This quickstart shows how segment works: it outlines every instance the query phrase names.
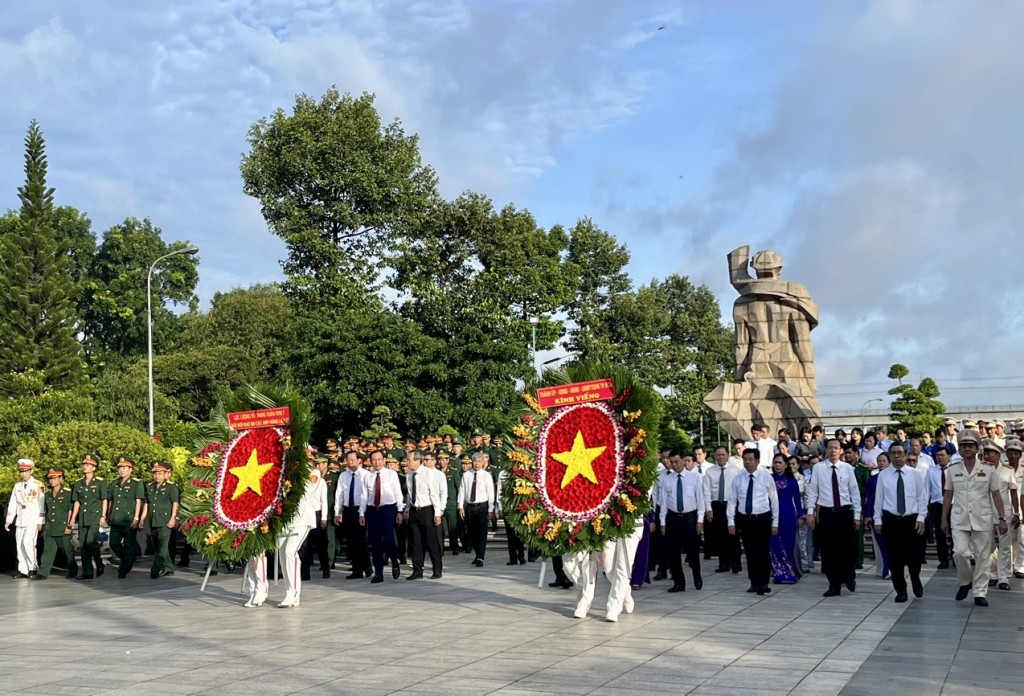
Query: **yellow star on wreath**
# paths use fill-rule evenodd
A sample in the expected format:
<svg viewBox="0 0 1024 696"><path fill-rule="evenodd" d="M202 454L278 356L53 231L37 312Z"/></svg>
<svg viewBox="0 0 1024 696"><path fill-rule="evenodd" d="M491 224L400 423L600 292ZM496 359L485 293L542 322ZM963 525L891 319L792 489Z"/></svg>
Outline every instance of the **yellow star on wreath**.
<svg viewBox="0 0 1024 696"><path fill-rule="evenodd" d="M273 467L273 463L259 464L257 451L254 447L245 465L232 468L228 471L238 479L232 498L232 501L242 496L246 491L251 490L259 496L262 496L261 481L266 472Z"/></svg>
<svg viewBox="0 0 1024 696"><path fill-rule="evenodd" d="M581 475L593 483L597 484L597 478L593 468L593 463L607 448L606 446L587 448L581 431L577 431L571 450L559 453L552 453L552 458L567 467L561 483L561 489L566 488L576 477Z"/></svg>

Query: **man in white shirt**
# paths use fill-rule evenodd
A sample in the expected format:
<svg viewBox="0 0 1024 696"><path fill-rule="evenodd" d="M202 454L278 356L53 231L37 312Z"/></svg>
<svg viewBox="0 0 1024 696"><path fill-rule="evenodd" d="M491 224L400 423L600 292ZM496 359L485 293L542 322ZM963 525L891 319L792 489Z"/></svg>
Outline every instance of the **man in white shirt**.
<svg viewBox="0 0 1024 696"><path fill-rule="evenodd" d="M410 469L407 479L408 494L405 517L411 541L411 558L414 572L406 579L411 580L423 578L424 550L430 556L432 567L431 579L438 579L442 577L442 562L440 540L437 531L440 527L444 509L433 470L424 466L422 462L422 456L434 457L433 453L411 452L407 458Z"/></svg>
<svg viewBox="0 0 1024 696"><path fill-rule="evenodd" d="M721 573L731 571L737 575L742 569L739 538L728 533L727 514L728 493L734 479L743 472L742 466L732 465L726 447L719 447L714 451L715 463L708 467L703 477L704 483L705 517L704 535L706 547L714 550L719 560L715 573Z"/></svg>
<svg viewBox="0 0 1024 696"><path fill-rule="evenodd" d="M357 452L349 450L345 455L344 463L346 468L339 477L336 490L335 505L336 516L334 522L342 528L345 538L348 555L352 565L352 571L345 579L359 579L372 576L373 572L366 540L366 527L360 523L359 510L365 499L365 472Z"/></svg>
<svg viewBox="0 0 1024 696"><path fill-rule="evenodd" d="M911 438L909 441L909 452L917 456L917 464L916 469L924 474L935 465L934 458L924 451L922 441L918 438Z"/></svg>
<svg viewBox="0 0 1024 696"><path fill-rule="evenodd" d="M920 579L921 557L921 542L923 538L928 507L927 477L906 467L906 457L891 457L892 465L879 473L874 502L873 518L876 532L884 535L887 548L896 603L907 602L907 584L904 569L908 570L915 598L923 597L923 586ZM899 443L892 443L889 452L890 456L903 446Z"/></svg>
<svg viewBox="0 0 1024 696"><path fill-rule="evenodd" d="M998 584L999 590L1010 590L1009 579L1011 575L1013 535L1020 523L1019 516L1020 505L1016 471L1000 461L1005 455L1005 449L992 438L987 438L982 441L983 459L995 469L995 476L999 484L999 493L1003 502L1003 507L1010 521L1006 533L996 533L990 560L989 585Z"/></svg>
<svg viewBox="0 0 1024 696"><path fill-rule="evenodd" d="M859 489L853 467L841 459L842 449L838 440L830 439L826 447L826 460L817 464L808 486L808 525L816 531L816 542L820 552L823 572L828 579L829 586L823 597L840 596L843 583L851 593L856 590L856 540L861 518L861 503Z"/></svg>
<svg viewBox="0 0 1024 696"><path fill-rule="evenodd" d="M493 515L496 500L493 477L483 468L488 456L482 452L478 451L472 454L472 470L463 476L459 490L457 505L460 518L465 520L471 544L475 553L474 566L483 567L486 549L488 519Z"/></svg>
<svg viewBox="0 0 1024 696"><path fill-rule="evenodd" d="M360 526L366 526L369 545L371 546L374 572L371 584L383 583L385 552L391 563L393 579L397 580L401 574L395 530L397 524L402 524L405 506L398 476L395 471L385 468L385 456L382 451L376 450L370 454L371 469L364 478L364 495L359 511Z"/></svg>
<svg viewBox="0 0 1024 696"><path fill-rule="evenodd" d="M658 581L665 580L668 576L668 567L667 542L660 530L661 483L665 478L673 473L669 466L669 460L671 449L663 449L659 456L659 463L658 476L651 489L651 494L654 511L654 520L651 524L651 548L649 570L654 570L656 565L656 573L653 580Z"/></svg>
<svg viewBox="0 0 1024 696"><path fill-rule="evenodd" d="M706 507L703 495L703 480L695 468L686 469L680 450L673 450L670 455L670 473L662 480L660 520L661 530L668 547L667 551L670 573L674 584L668 591L673 593L685 591L686 584L681 555L685 554L693 575L694 586L698 591L703 587L698 536L703 532L703 517Z"/></svg>
<svg viewBox="0 0 1024 696"><path fill-rule="evenodd" d="M440 452L427 451L422 454L422 460L424 469L432 476L431 484L434 486L442 505L442 524L436 528L439 546L443 556L444 544L444 536L443 532L444 518L444 512L447 507L448 501L448 487L447 480L444 473L438 467L438 460Z"/></svg>
<svg viewBox="0 0 1024 696"><path fill-rule="evenodd" d="M778 534L779 516L779 502L775 481L769 473L759 467L759 450L749 447L743 454L744 472L735 477L729 489L727 503L728 534L742 538L751 587L746 591L761 596L771 592L769 585L771 569L770 550L770 537Z"/></svg>
<svg viewBox="0 0 1024 696"><path fill-rule="evenodd" d="M743 462L742 455L746 445L745 441L741 439L735 439L733 442L733 453L728 459L728 464L742 470L743 468Z"/></svg>
<svg viewBox="0 0 1024 696"><path fill-rule="evenodd" d="M949 569L949 538L943 530L942 511L943 494L947 472L950 461L950 456L947 450L939 447L935 452L936 465L928 470L927 476L929 492L929 519L935 535L937 556L939 561L938 569Z"/></svg>
<svg viewBox="0 0 1024 696"><path fill-rule="evenodd" d="M45 487L33 477L34 463L31 459L18 459L17 464L20 480L13 488L6 513L5 530L9 532L13 522L15 526L15 534L18 565L18 578L34 577L37 573L38 567L36 550L38 537L46 521L45 510Z"/></svg>
<svg viewBox="0 0 1024 696"><path fill-rule="evenodd" d="M746 443L746 448L754 448L758 450L759 454L759 467L771 473L772 469L772 463L776 450L777 442L770 437L768 425L760 424L756 424L751 427L751 432L752 440Z"/></svg>
<svg viewBox="0 0 1024 696"><path fill-rule="evenodd" d="M310 530L306 542L300 551L301 563L301 580L309 582L313 555L317 555L323 579L330 579L330 562L327 550L328 546L327 527L330 521L326 517L328 513L327 484L325 477L328 465L326 457L318 457L316 461L316 468L319 473L322 490L318 492L318 496L322 496L322 507L316 511L316 523Z"/></svg>
<svg viewBox="0 0 1024 696"><path fill-rule="evenodd" d="M1006 454L1008 462L1006 466L1014 473L1017 484L1018 494L1018 507L1015 511L1016 519L1010 522L1012 542L1010 552L1004 559L1008 561L1012 560L1013 578L1024 578L1024 527L1021 523L1020 494L1024 487L1024 466L1021 462L1024 451L1024 443L1014 434L1006 439Z"/></svg>

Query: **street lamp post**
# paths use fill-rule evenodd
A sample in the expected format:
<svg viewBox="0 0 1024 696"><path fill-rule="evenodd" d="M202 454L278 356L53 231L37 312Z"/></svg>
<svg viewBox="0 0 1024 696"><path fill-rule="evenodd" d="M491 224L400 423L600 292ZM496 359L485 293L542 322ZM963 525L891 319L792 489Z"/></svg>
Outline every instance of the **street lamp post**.
<svg viewBox="0 0 1024 696"><path fill-rule="evenodd" d="M152 277L155 267L162 261L173 256L182 254L193 255L197 254L199 250L196 246L190 245L181 249L176 250L158 258L150 265L147 277L147 317L148 339L148 395L149 417L149 436L153 437L155 433L154 422L154 392L153 369L153 333L152 310L152 296L151 285Z"/></svg>
<svg viewBox="0 0 1024 696"><path fill-rule="evenodd" d="M531 362L536 376L538 372L536 362L537 326L539 322L539 317L535 316L530 316L529 321L531 325L532 344L531 351Z"/></svg>
<svg viewBox="0 0 1024 696"><path fill-rule="evenodd" d="M862 406L862 430L866 428L866 411L868 404L875 402L882 402L885 400L882 398L873 398L873 399L866 400Z"/></svg>

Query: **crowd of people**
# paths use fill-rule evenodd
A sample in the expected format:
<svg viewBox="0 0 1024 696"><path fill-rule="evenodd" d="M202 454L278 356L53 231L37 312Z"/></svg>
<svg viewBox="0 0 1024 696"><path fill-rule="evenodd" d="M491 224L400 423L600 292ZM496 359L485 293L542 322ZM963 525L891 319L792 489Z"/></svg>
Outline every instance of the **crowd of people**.
<svg viewBox="0 0 1024 696"><path fill-rule="evenodd" d="M612 585L607 618L633 608L632 591L670 577L669 592L685 592L688 578L696 590L703 589L703 561L717 560L713 572L741 574L745 562L751 593L767 595L775 584L796 583L819 567L827 582L825 597L856 591L856 571L864 568L865 546L873 549L876 573L892 581L897 603L923 594L920 572L928 543L934 543L940 571L956 565L959 601L972 594L976 604L986 607L988 588L1010 589L1009 577L1024 578L1024 543L1018 492L1024 480L1024 421L1015 422L1009 436L1002 422L947 421L937 432L910 437L900 429L890 438L887 428L838 430L829 438L822 427L802 428L796 440L783 428L773 440L767 427L754 425L750 437L713 450L710 461L703 446L661 451L658 480L650 492L654 508L621 549L607 549L604 570ZM401 579L403 566L411 565L407 580L443 577L444 555L468 554L476 567L484 566L488 535L501 516L500 489L507 475L503 440L477 431L466 446L458 437L433 435L400 445L394 432L374 442L356 438L329 438L322 452L309 448L311 476L295 520L278 552L287 590L282 607L299 606L302 581L309 580L315 557L323 578L329 578L342 550L351 567L346 579L383 583L388 569L393 580ZM61 469L47 471L48 488L33 478L34 462L19 460L22 479L12 494L5 524L16 527L20 577L46 579L61 551L68 576L88 580L104 575L99 533L109 528L110 559L123 579L143 551L138 541L142 529L153 557L150 573L155 579L172 573L171 551L178 520L179 492L165 463L154 464L152 484L133 478L135 463L123 456L118 462L118 479L108 484L95 477L96 457L84 456L81 479L67 488ZM578 588L577 616L585 616L593 600L597 558L554 558L555 587ZM250 593L246 606L260 606L268 597L266 557L247 563ZM537 559L505 521L509 566ZM80 575L71 538L76 525L81 556ZM178 564L188 566L191 549L185 543Z"/></svg>
<svg viewBox="0 0 1024 696"><path fill-rule="evenodd" d="M767 427L756 423L749 440L735 439L733 453L720 446L708 462L704 449L661 451L661 477L651 493L655 504L633 568L632 587L635 591L648 582L672 578L671 592L686 591L682 559L690 566L694 589L702 588L701 561L718 557L716 573L741 573L745 556L750 591L762 595L771 592L770 584L796 583L819 564L827 580L826 598L856 590L856 571L863 568L866 542L872 544L877 575L892 580L896 602L908 601L908 587L917 598L924 595L920 575L928 543L934 543L940 571L955 565L958 578L957 601L973 594L975 604L986 607L989 587L1010 590L1009 577L1024 578L1024 532L1021 528L1019 490L1024 482L1024 468L1019 464L1024 446L1024 420L1013 423L1010 436L1003 421L983 422L947 420L936 432L910 437L900 428L891 439L885 425L869 431L839 429L829 438L821 426L802 428L796 441L785 428L773 440Z"/></svg>

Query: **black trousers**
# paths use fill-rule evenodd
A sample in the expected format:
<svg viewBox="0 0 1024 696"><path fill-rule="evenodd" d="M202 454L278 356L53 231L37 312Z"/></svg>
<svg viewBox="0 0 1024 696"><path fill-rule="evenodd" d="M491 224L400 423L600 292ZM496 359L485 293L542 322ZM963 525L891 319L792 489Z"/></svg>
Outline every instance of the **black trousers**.
<svg viewBox="0 0 1024 696"><path fill-rule="evenodd" d="M740 544L740 536L728 534L727 502L712 501L712 509L713 517L711 522L704 525L704 534L706 539L710 537L713 541L711 547L716 550L718 558L718 568L724 569L728 568L735 572L740 572L742 568Z"/></svg>
<svg viewBox="0 0 1024 696"><path fill-rule="evenodd" d="M422 573L425 555L425 551L429 555L434 573L440 573L442 569L442 559L440 539L438 532L439 527L434 525L434 508L429 506L418 509L412 508L408 525L411 547L410 555L412 560L414 573Z"/></svg>
<svg viewBox="0 0 1024 696"><path fill-rule="evenodd" d="M488 503L472 503L464 505L465 521L470 543L475 553L475 558L483 560L485 556L488 530Z"/></svg>
<svg viewBox="0 0 1024 696"><path fill-rule="evenodd" d="M942 502L935 502L929 504L928 510L932 528L933 527L936 546L937 556L940 563L948 563L950 558L950 545L948 537L942 530Z"/></svg>
<svg viewBox="0 0 1024 696"><path fill-rule="evenodd" d="M372 567L367 544L367 528L359 524L359 511L357 506L350 507L346 506L342 514L342 526L349 558L352 564L352 573L361 573Z"/></svg>
<svg viewBox="0 0 1024 696"><path fill-rule="evenodd" d="M742 542L746 558L748 578L753 586L758 587L767 586L770 581L771 568L770 551L771 530L772 516L770 511L756 515L736 514L735 519L737 532Z"/></svg>
<svg viewBox="0 0 1024 696"><path fill-rule="evenodd" d="M914 584L919 583L921 563L920 547L923 537L918 535L915 530L916 514L900 517L888 512L883 511L882 516L883 533L888 553L893 588L898 593L905 593L907 589L906 570Z"/></svg>
<svg viewBox="0 0 1024 696"><path fill-rule="evenodd" d="M510 523L506 516L503 520L506 533L509 558L510 562L516 562L525 561L525 546L522 540L516 532L514 528Z"/></svg>
<svg viewBox="0 0 1024 696"><path fill-rule="evenodd" d="M701 577L700 543L696 528L697 522L697 512L678 513L669 511L666 516L666 529L664 541L668 549L668 560L670 572L674 584L682 586L686 584L682 566L682 558L684 553L687 563L692 571L695 580Z"/></svg>
<svg viewBox="0 0 1024 696"><path fill-rule="evenodd" d="M816 542L820 551L822 570L827 577L830 588L837 589L844 583L854 580L856 576L857 537L853 524L853 506L845 506L838 509L819 507Z"/></svg>
<svg viewBox="0 0 1024 696"><path fill-rule="evenodd" d="M300 552L300 576L302 580L309 580L313 557L315 552L322 572L330 572L330 562L327 550L327 534L329 530L321 527L319 522L310 530Z"/></svg>

